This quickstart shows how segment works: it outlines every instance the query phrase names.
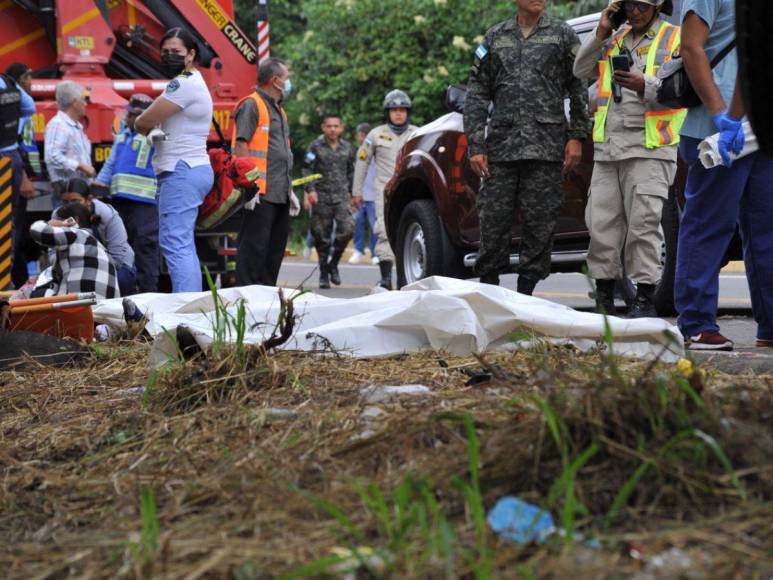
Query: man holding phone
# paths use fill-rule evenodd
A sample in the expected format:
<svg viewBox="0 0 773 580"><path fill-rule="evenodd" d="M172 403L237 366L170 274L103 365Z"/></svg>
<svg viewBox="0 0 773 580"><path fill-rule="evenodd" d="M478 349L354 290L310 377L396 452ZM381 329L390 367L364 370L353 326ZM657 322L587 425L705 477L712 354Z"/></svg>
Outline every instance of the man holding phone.
<svg viewBox="0 0 773 580"><path fill-rule="evenodd" d="M590 274L596 281L597 311L615 315L614 282L625 274L637 284L637 295L628 315L633 318L657 316L652 299L662 272L661 255L663 236L660 226L663 207L675 176L679 132L687 110L672 110L657 104L656 97L659 81L655 76L657 69L670 59L680 46L680 29L661 18L661 13L671 14L673 8L671 0L612 1L602 15L596 30L587 37L577 55L574 66L575 76L587 79L599 79L598 104L594 119L594 166L585 218L591 237L587 261Z"/></svg>

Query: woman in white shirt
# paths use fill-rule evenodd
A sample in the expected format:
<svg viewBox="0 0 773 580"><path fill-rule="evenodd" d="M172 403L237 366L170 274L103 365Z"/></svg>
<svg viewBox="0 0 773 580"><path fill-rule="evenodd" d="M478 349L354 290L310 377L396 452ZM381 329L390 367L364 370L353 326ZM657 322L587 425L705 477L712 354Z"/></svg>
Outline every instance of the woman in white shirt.
<svg viewBox="0 0 773 580"><path fill-rule="evenodd" d="M199 207L212 186L214 177L206 147L213 110L211 95L200 73L195 67L199 51L195 38L184 28L172 28L161 39L162 65L171 80L163 92L144 113L135 120L135 128L146 136L159 126L162 133L154 141L156 147L153 162L159 183L159 243L171 276L173 292L202 291L201 269L195 246L194 230Z"/></svg>

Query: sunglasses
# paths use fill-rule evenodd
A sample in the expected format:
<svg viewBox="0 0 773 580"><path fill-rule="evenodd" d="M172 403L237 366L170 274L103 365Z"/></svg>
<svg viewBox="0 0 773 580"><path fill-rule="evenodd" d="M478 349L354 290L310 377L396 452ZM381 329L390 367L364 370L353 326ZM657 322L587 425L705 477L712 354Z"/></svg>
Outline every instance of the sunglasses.
<svg viewBox="0 0 773 580"><path fill-rule="evenodd" d="M637 12L641 14L645 13L652 5L647 3L641 2L623 2L623 11L630 13Z"/></svg>

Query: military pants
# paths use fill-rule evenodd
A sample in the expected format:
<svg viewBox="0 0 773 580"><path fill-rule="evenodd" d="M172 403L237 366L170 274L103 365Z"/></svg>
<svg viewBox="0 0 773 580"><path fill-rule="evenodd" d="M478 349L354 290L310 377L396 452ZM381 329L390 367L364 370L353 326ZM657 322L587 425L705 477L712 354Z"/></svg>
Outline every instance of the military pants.
<svg viewBox="0 0 773 580"><path fill-rule="evenodd" d="M481 235L479 257L474 269L476 275L496 274L509 271L513 218L517 208L521 218L521 238L518 274L533 280L542 280L550 274L554 232L559 212L564 202L564 194L561 187L562 175L562 164L557 162L524 160L519 162L489 163L490 176L482 183L477 199L477 204Z"/></svg>
<svg viewBox="0 0 773 580"><path fill-rule="evenodd" d="M676 162L654 159L638 158L618 161L599 161L595 163L590 188L590 194L585 216L590 235L590 241L587 263L590 274L594 279L618 279L625 275L637 283L656 284L660 279L662 271L661 257L663 242L663 233L660 226L663 207L676 172Z"/></svg>
<svg viewBox="0 0 773 580"><path fill-rule="evenodd" d="M376 254L380 261L395 262L395 257L386 233L384 210L384 196L383 192L379 192L376 197L376 222L374 232L377 238L375 250Z"/></svg>
<svg viewBox="0 0 773 580"><path fill-rule="evenodd" d="M321 202L314 206L310 225L315 247L319 256L330 254L333 251L343 252L353 235L354 227L354 220L351 214L349 203L330 204ZM335 239L331 241L331 234L334 220L336 225Z"/></svg>

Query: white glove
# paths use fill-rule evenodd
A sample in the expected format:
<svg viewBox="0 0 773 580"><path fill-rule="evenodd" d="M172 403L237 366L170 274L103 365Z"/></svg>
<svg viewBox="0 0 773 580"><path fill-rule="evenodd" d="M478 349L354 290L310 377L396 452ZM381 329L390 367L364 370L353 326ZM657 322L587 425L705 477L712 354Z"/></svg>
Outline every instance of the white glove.
<svg viewBox="0 0 773 580"><path fill-rule="evenodd" d="M297 217L300 213L301 209L301 205L299 200L293 190L290 190L289 194L290 208L289 213L290 217Z"/></svg>
<svg viewBox="0 0 773 580"><path fill-rule="evenodd" d="M260 195L257 191L249 201L245 203L244 207L246 210L253 211L255 208L260 202Z"/></svg>
<svg viewBox="0 0 773 580"><path fill-rule="evenodd" d="M158 142L166 140L166 135L159 127L155 127L147 134L146 139L149 145L153 145Z"/></svg>

